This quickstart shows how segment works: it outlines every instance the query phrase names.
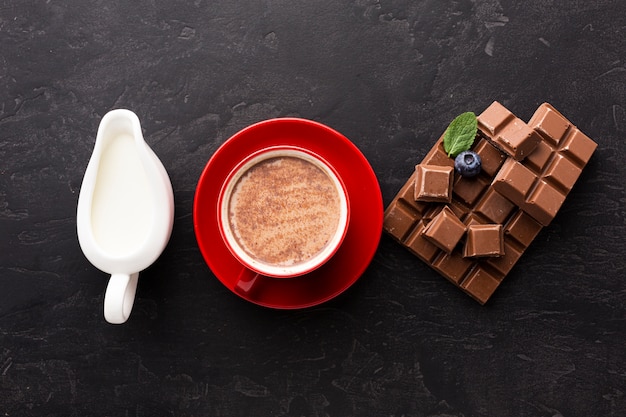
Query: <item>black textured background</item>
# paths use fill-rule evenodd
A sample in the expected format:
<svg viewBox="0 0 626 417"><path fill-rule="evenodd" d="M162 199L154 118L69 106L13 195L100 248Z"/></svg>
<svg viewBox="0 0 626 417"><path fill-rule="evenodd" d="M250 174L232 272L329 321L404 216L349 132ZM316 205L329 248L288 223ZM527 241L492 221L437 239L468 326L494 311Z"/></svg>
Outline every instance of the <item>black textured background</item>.
<svg viewBox="0 0 626 417"><path fill-rule="evenodd" d="M626 194L624 190L626 151L626 2L619 0L428 0L66 1L0 0L0 416L389 416L471 417L542 416L626 416ZM229 292L212 274L199 253L193 232L191 211L196 182L209 157L231 134L256 121L281 116L298 116L323 122L349 137L368 158L379 180L386 205L453 117L464 111L480 112L496 99L526 121L542 101L550 102L600 145L556 219L541 233L485 307L477 304L384 235L370 268L347 293L318 307L296 311L276 311L252 305ZM79 248L74 227L78 193L100 119L109 109L127 107L139 115L147 141L168 169L175 190L176 214L173 236L161 258L141 276L134 311L126 325L108 325L101 315L107 276L90 265Z"/></svg>

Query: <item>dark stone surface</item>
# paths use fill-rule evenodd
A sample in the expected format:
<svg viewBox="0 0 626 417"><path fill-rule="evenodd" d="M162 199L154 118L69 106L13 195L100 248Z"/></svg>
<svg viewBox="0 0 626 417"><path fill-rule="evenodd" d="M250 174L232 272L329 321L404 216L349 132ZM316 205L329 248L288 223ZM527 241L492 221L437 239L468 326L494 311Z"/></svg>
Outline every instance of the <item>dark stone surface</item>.
<svg viewBox="0 0 626 417"><path fill-rule="evenodd" d="M95 1L10 1L0 1L0 415L7 416L525 416L622 416L626 414L626 236L625 150L626 115L626 3L622 1L401 0ZM554 222L542 232L486 306L481 307L384 235L370 268L348 292L321 306L299 311L277 311L255 306L230 293L212 274L199 253L193 231L191 210L196 183L208 158L232 133L256 121L279 116L298 116L323 122L348 136L371 161L387 204L452 118L463 111L481 111L496 99L526 121L541 102L549 101L600 146ZM140 277L136 303L129 322L118 326L106 324L101 313L107 276L90 265L79 248L74 227L78 193L100 119L109 109L127 107L139 114L147 141L165 164L175 189L176 217L172 238L161 258Z"/></svg>

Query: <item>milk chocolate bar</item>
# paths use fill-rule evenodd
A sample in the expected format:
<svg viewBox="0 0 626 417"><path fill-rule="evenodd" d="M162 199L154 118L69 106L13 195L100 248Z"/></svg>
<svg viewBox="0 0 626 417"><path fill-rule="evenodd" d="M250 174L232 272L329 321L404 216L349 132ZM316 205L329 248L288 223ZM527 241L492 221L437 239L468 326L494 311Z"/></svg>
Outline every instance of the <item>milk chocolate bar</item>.
<svg viewBox="0 0 626 417"><path fill-rule="evenodd" d="M485 304L543 227L548 225L555 216L598 145L546 102L540 106L527 125L498 102L494 102L478 118L478 133L471 149L481 157L482 167L478 177L467 178L454 173L450 200L425 201L416 194L416 189L424 189L424 185L415 184L425 167L428 173L437 173L436 166L451 168L455 163L443 149L443 134L419 165L423 170L417 169L400 190L385 211L384 230L406 248L455 285L481 304ZM437 189L435 194L443 196L451 190Z"/></svg>

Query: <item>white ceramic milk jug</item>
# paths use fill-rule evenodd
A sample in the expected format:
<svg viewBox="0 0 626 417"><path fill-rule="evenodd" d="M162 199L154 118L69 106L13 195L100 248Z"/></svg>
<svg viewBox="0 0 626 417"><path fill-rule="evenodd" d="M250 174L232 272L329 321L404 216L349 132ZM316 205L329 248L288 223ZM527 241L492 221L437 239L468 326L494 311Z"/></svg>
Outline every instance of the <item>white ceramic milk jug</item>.
<svg viewBox="0 0 626 417"><path fill-rule="evenodd" d="M169 177L163 165L144 140L139 120L134 112L118 108L106 114L99 125L94 148L85 173L78 200L77 213L77 231L79 243L86 258L97 268L111 275L104 298L104 316L108 322L116 324L123 323L128 319L134 302L139 272L151 265L160 255L166 246L172 231L174 211L173 191Z"/></svg>

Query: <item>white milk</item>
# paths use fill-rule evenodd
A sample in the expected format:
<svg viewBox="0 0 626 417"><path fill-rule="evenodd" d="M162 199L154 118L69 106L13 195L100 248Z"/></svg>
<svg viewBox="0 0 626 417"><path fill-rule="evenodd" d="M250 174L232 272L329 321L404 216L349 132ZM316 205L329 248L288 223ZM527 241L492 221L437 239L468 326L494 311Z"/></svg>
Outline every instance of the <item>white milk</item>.
<svg viewBox="0 0 626 417"><path fill-rule="evenodd" d="M149 233L153 220L155 207L150 191L150 185L139 156L138 149L132 136L124 134L116 137L109 141L101 156L93 197L91 213L91 219L94 236L100 248L112 256L128 255L141 247Z"/></svg>

